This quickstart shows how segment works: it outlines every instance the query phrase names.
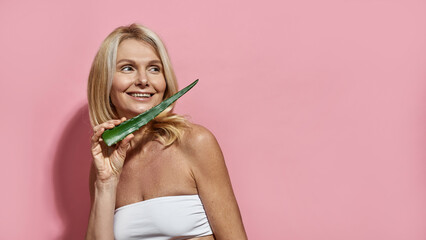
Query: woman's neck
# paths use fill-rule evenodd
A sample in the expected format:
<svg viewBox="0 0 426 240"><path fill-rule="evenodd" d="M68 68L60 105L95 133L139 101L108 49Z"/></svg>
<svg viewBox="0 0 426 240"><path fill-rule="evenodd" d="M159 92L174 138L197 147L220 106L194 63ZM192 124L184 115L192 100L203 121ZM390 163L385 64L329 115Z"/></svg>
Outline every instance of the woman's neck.
<svg viewBox="0 0 426 240"><path fill-rule="evenodd" d="M144 145L148 142L152 140L152 135L150 130L151 126L151 124L147 123L149 124L145 125L137 130L133 132L134 137L131 141L130 143L131 149L139 148Z"/></svg>

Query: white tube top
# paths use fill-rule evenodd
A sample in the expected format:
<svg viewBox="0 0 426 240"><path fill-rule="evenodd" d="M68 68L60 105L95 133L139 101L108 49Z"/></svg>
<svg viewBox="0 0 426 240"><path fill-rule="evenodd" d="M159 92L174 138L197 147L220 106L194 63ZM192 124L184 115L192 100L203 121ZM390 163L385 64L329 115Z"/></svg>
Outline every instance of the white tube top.
<svg viewBox="0 0 426 240"><path fill-rule="evenodd" d="M204 236L213 234L202 203L198 195L180 195L178 196L168 196L155 198L123 206L115 210L114 219L114 235L116 240L178 240Z"/></svg>

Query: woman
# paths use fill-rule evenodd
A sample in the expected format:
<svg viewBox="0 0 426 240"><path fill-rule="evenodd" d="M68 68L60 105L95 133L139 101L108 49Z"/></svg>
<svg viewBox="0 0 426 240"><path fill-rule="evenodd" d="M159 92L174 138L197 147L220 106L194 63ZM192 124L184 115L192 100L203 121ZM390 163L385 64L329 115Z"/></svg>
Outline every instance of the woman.
<svg viewBox="0 0 426 240"><path fill-rule="evenodd" d="M158 240L175 239L191 239L216 240L227 239L237 240L247 238L221 150L215 138L206 128L189 122L182 116L172 113L172 106L147 124L115 145L110 147L103 143L101 136L104 131L151 108L178 91L176 79L165 47L157 35L147 28L136 24L115 29L104 41L93 62L88 81L88 97L90 117L94 132L91 142L93 161L90 176L91 209L86 239L154 239Z"/></svg>

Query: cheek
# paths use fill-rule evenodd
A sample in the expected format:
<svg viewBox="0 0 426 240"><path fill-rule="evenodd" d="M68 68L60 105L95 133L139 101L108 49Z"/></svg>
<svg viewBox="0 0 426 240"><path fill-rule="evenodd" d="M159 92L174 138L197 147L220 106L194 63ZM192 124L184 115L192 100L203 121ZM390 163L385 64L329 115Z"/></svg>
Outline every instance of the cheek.
<svg viewBox="0 0 426 240"><path fill-rule="evenodd" d="M157 81L154 86L155 90L159 93L162 93L163 97L162 97L163 99L165 94L166 88L166 82L163 78L162 81Z"/></svg>
<svg viewBox="0 0 426 240"><path fill-rule="evenodd" d="M163 93L165 93L167 87L166 83L163 83L161 87Z"/></svg>
<svg viewBox="0 0 426 240"><path fill-rule="evenodd" d="M111 89L110 96L110 100L113 105L116 106L118 101L116 92Z"/></svg>
<svg viewBox="0 0 426 240"><path fill-rule="evenodd" d="M114 92L118 92L117 93L126 91L129 86L131 85L132 81L129 79L122 77L115 76L112 81L111 92L116 91Z"/></svg>
<svg viewBox="0 0 426 240"><path fill-rule="evenodd" d="M116 76L113 79L111 89L111 93L113 90L117 92L124 91L126 88L127 84L128 86L127 80Z"/></svg>
<svg viewBox="0 0 426 240"><path fill-rule="evenodd" d="M163 77L163 81L161 83L161 87L163 92L165 92L167 87L167 83L165 79Z"/></svg>
<svg viewBox="0 0 426 240"><path fill-rule="evenodd" d="M124 91L124 87L122 83L121 85L120 82L115 79L113 79L113 82L111 87L110 96L111 101L116 107L116 105L119 101L118 99L120 95L120 93Z"/></svg>

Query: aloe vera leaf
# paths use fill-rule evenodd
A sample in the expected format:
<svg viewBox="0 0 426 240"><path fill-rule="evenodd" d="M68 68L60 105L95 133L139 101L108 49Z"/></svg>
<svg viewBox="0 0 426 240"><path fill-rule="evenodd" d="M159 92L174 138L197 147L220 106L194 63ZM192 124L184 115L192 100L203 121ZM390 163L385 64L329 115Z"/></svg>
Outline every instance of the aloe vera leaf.
<svg viewBox="0 0 426 240"><path fill-rule="evenodd" d="M106 130L102 135L102 138L107 145L110 146L124 139L128 135L139 129L139 128L143 126L153 119L162 112L174 102L182 96L198 83L198 79L169 98L161 102L161 103L145 112L118 125L111 129Z"/></svg>

